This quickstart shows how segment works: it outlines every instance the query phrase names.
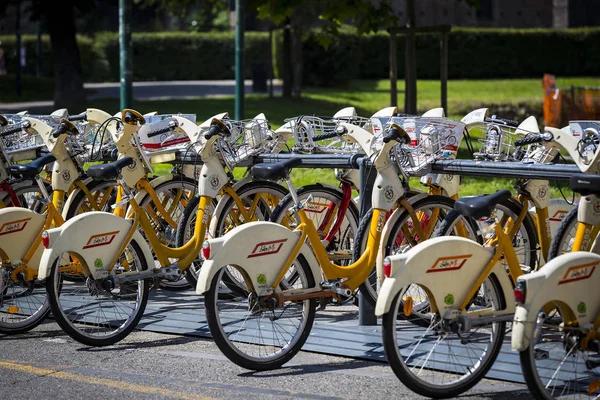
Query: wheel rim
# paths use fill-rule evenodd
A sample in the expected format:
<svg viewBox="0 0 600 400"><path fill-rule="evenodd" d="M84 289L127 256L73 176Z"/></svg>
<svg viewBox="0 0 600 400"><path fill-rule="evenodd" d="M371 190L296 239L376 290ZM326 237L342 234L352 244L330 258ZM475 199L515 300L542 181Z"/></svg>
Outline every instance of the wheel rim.
<svg viewBox="0 0 600 400"><path fill-rule="evenodd" d="M287 302L283 307L260 311L262 307L257 304L250 306L251 302L255 302L254 292L246 297L236 296L227 297L216 295L212 306L220 334L224 339L228 347L244 359L262 363L279 360L296 347L307 327L309 315L310 300L298 302ZM297 268L300 272L292 288L297 289L308 287L307 278L302 268ZM224 268L219 273L221 280Z"/></svg>
<svg viewBox="0 0 600 400"><path fill-rule="evenodd" d="M146 281L133 281L125 283L112 289L108 289L104 285L106 281L94 282L91 277L82 277L76 280L62 278L63 273L59 272L59 264L61 260L74 260L66 253L57 258L54 268L54 278L52 292L63 321L80 336L90 339L108 339L119 335L130 328L144 305L143 300ZM137 271L143 268L139 254L130 243L112 271Z"/></svg>
<svg viewBox="0 0 600 400"><path fill-rule="evenodd" d="M395 317L395 326L391 328L394 342L395 355L401 366L401 371L395 371L426 390L448 390L474 384L481 379L493 361L501 344L505 323L495 323L485 326L475 327L469 332L462 332L464 342L455 334L442 329L443 323L437 313L426 328ZM488 277L480 290L480 295L485 298L485 305L497 309L500 303L497 290ZM400 308L402 302L399 297L395 303L393 311L395 316L404 311ZM468 311L474 311L483 307L473 302Z"/></svg>
<svg viewBox="0 0 600 400"><path fill-rule="evenodd" d="M555 310L546 316L540 312L536 326L534 339L527 350L528 361L533 377L533 381L538 391L542 392L546 398L575 399L584 399L599 398L600 390L588 393L591 384L600 381L600 354L589 351L581 351L574 338L578 335L582 335L579 329L573 328L567 331L561 329L562 318L559 313ZM590 362L590 366L596 368L588 368L585 362Z"/></svg>
<svg viewBox="0 0 600 400"><path fill-rule="evenodd" d="M38 281L16 282L11 278L11 271L7 268L0 268L0 327L9 330L25 329L36 322L41 318L44 318L49 308L45 288Z"/></svg>

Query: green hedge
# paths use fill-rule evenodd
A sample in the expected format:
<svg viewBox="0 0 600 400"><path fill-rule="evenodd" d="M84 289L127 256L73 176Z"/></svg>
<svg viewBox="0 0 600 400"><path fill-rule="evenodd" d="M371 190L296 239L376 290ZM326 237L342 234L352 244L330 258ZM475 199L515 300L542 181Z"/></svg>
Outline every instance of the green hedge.
<svg viewBox="0 0 600 400"><path fill-rule="evenodd" d="M598 75L600 62L600 28L588 28L562 30L542 29L503 29L453 28L449 36L449 77L453 79L541 77L545 72L563 76ZM314 33L307 34L304 43L305 64L304 75L305 84L321 84L338 85L353 79L381 79L389 76L389 36L384 33L375 34L359 37L353 34L345 32L334 40L329 49L322 49ZM429 33L416 35L417 63L417 75L419 79L439 78L440 68L440 34ZM398 77L404 76L404 57L405 37L401 34L398 38Z"/></svg>
<svg viewBox="0 0 600 400"><path fill-rule="evenodd" d="M453 28L449 38L449 78L503 78L538 77L547 72L562 76L598 75L600 62L600 28L589 28L562 30L540 29L501 29ZM134 79L139 81L158 80L228 79L234 78L234 32L210 33L169 32L165 33L138 33L133 35L133 63ZM383 79L389 77L389 42L387 33L360 36L344 30L326 49L321 46L315 33L311 31L304 36L304 84L323 86L339 85L354 79ZM99 33L94 38L78 37L85 79L89 81L118 81L119 75L118 35L114 33ZM420 79L439 78L439 34L418 34L417 39L417 74ZM269 56L268 33L248 32L246 36L246 78L250 78L252 61L267 60ZM0 36L0 45L4 48L9 72L14 72L16 52L14 36ZM53 76L52 55L48 36L42 38L42 76ZM27 49L27 71L35 73L35 36L24 36L23 41ZM281 32L276 32L273 50L275 76L280 76L282 65L281 49L282 45ZM398 77L404 75L404 36L398 36Z"/></svg>
<svg viewBox="0 0 600 400"><path fill-rule="evenodd" d="M94 80L96 75L96 65L97 60L102 59L102 54L96 52L97 50L93 44L93 39L83 36L78 35L77 39L82 63L82 68L85 80ZM47 77L54 77L54 61L49 36L43 35L41 41L41 45L40 49L42 62L40 64L40 71L42 76ZM4 50L5 64L9 73L15 73L17 65L16 39L14 35L8 36L0 36L0 47ZM25 73L32 74L36 74L36 47L37 37L34 35L22 35L22 45L26 50L26 65L24 69Z"/></svg>

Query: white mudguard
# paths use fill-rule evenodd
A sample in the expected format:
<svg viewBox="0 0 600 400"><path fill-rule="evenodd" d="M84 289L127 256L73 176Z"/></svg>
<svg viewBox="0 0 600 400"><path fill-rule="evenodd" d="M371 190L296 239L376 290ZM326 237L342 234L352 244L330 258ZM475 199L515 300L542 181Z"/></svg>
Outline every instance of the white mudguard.
<svg viewBox="0 0 600 400"><path fill-rule="evenodd" d="M516 308L512 334L512 350L522 351L528 348L533 337L538 314L546 303L554 301L558 305L561 315L577 319L580 327L590 327L600 314L600 293L597 289L600 285L600 255L586 252L576 252L562 255L550 261L539 270L522 276L518 279L525 281L525 303Z"/></svg>
<svg viewBox="0 0 600 400"><path fill-rule="evenodd" d="M375 311L376 315L381 316L390 310L394 298L401 290L405 290L410 284L417 284L427 289L431 296L429 300L436 305L440 314L444 315L446 309L456 309L464 300L487 264L492 257L492 253L477 243L466 238L454 237L441 237L431 239L416 246L404 254L389 257L392 263L390 277L385 279L378 297ZM502 265L497 263L493 271L500 281L505 293L512 293L512 285ZM512 295L506 299L507 309L514 309L514 300Z"/></svg>
<svg viewBox="0 0 600 400"><path fill-rule="evenodd" d="M46 219L45 215L38 214L28 209L17 207L8 207L0 210L0 257L5 261L9 260L13 265L18 263L27 253L42 230ZM29 262L27 266L32 269L38 268L40 258L42 254L43 247L40 245Z"/></svg>
<svg viewBox="0 0 600 400"><path fill-rule="evenodd" d="M133 220L121 218L107 212L88 212L74 217L59 228L48 230L50 247L43 252L38 273L40 278L45 280L49 275L54 261L62 254L67 251L75 254L95 280L108 276L110 265L116 257L132 225ZM149 268L153 268L155 264L152 254L143 236L136 230L132 238L141 248Z"/></svg>
<svg viewBox="0 0 600 400"><path fill-rule="evenodd" d="M213 278L221 268L230 265L242 268L247 274L251 280L257 293L261 295L271 288L286 261L299 240L300 232L292 231L280 225L269 222L255 222L236 227L221 238L209 240L211 251L210 259L205 260L200 272L196 292L202 294L209 290ZM317 261L308 245L303 243L300 253L304 256L310 267L316 284L322 280L321 270Z"/></svg>

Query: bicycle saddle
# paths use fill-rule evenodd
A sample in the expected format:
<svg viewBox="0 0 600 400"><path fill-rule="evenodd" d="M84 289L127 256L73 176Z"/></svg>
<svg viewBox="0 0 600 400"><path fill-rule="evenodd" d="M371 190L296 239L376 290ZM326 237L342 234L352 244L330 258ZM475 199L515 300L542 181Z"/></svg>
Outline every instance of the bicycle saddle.
<svg viewBox="0 0 600 400"><path fill-rule="evenodd" d="M90 166L87 171L87 175L92 178L96 180L112 180L117 179L120 175L122 169L130 165L134 165L135 161L130 157L125 157L110 163Z"/></svg>
<svg viewBox="0 0 600 400"><path fill-rule="evenodd" d="M289 176L290 170L294 167L299 165L302 163L301 158L295 157L288 160L276 163L266 163L254 165L251 170L252 177L256 179L275 180L283 179Z"/></svg>
<svg viewBox="0 0 600 400"><path fill-rule="evenodd" d="M477 219L489 216L493 211L496 205L512 196L511 192L508 190L501 190L489 195L475 196L459 198L454 205L454 210L460 213L461 215Z"/></svg>
<svg viewBox="0 0 600 400"><path fill-rule="evenodd" d="M9 172L13 175L20 175L24 177L32 178L39 174L44 167L48 164L55 161L56 159L53 154L48 154L32 162L25 164L14 164L9 167Z"/></svg>
<svg viewBox="0 0 600 400"><path fill-rule="evenodd" d="M570 188L575 192L579 193L584 196L590 195L591 194L596 195L600 195L600 175L580 174L576 174L570 177Z"/></svg>

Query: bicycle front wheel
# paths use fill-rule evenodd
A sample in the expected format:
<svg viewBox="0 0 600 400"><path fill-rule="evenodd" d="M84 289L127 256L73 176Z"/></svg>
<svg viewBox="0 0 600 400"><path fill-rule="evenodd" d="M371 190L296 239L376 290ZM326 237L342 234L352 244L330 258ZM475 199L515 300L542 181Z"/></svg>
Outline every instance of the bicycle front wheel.
<svg viewBox="0 0 600 400"><path fill-rule="evenodd" d="M383 315L382 325L383 343L389 363L397 377L411 390L423 396L435 398L450 398L455 397L468 390L483 378L492 365L500 350L505 333L506 322L494 322L483 325L474 326L469 330L462 331L461 325L456 321L443 320L438 312L433 315L427 327L420 327L398 316L403 313L403 299L398 293L389 311ZM466 312L471 312L486 309L500 310L505 307L503 292L495 275L491 275L483 283L477 295L478 300L472 301Z"/></svg>
<svg viewBox="0 0 600 400"><path fill-rule="evenodd" d="M276 369L290 360L301 348L307 339L313 325L316 309L316 300L287 301L279 307L274 301L266 296L259 297L255 292L247 293L243 296L233 295L227 296L219 295L219 289L226 266L217 273L212 281L210 290L205 295L206 316L212 337L219 348L232 362L244 368L257 371ZM300 255L294 262L293 267L297 277L288 289L295 290L314 287L315 283L307 261Z"/></svg>
<svg viewBox="0 0 600 400"><path fill-rule="evenodd" d="M550 260L563 254L571 252L575 239L576 233L578 226L578 204L575 204L562 220L552 240L549 252L548 259ZM585 251L590 249L579 249Z"/></svg>
<svg viewBox="0 0 600 400"><path fill-rule="evenodd" d="M38 326L45 318L49 314L50 309L45 290L43 285L39 280L27 281L19 279L14 279L15 275L19 276L21 274L12 268L4 267L0 267L0 333L5 334L18 334L26 332Z"/></svg>
<svg viewBox="0 0 600 400"><path fill-rule="evenodd" d="M118 342L124 338L134 329L141 318L145 309L149 292L149 283L145 280L130 281L119 285L110 277L119 272L131 272L145 270L148 266L141 249L136 242L131 241L117 262L108 278L95 280L89 275L86 279L76 280L68 279L70 275L64 276L70 268L78 264L77 260L68 253L60 255L53 264L50 276L46 279L46 288L53 316L61 327L69 336L83 344L93 346L107 346Z"/></svg>
<svg viewBox="0 0 600 400"><path fill-rule="evenodd" d="M600 395L598 384L600 380L600 356L596 351L580 349L580 341L585 335L581 330L575 327L564 327L562 319L556 308L546 316L543 310L539 311L535 329L535 335L529 347L520 353L521 368L528 387L536 399L597 399Z"/></svg>

